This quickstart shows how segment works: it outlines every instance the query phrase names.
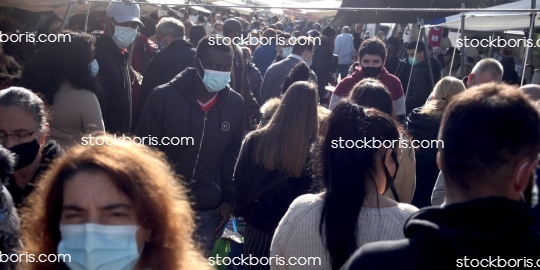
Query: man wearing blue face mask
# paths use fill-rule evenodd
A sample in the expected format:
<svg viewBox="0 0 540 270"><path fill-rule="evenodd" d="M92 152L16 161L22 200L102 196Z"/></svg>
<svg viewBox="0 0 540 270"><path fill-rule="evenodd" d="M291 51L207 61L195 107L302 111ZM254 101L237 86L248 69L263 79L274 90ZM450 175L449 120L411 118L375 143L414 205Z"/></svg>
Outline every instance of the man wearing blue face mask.
<svg viewBox="0 0 540 270"><path fill-rule="evenodd" d="M408 62L412 67L412 73L406 93L405 105L406 107L406 115L409 115L413 109L424 105L434 86L440 78L440 68L437 61L427 55L427 46L422 42L412 42L407 45ZM430 73L431 71L433 75L433 82Z"/></svg>
<svg viewBox="0 0 540 270"><path fill-rule="evenodd" d="M189 192L198 220L196 237L208 256L211 252L215 241L220 235L230 216L235 195L235 189L232 177L237 156L239 152L243 136L243 124L246 108L243 98L229 86L233 61L233 48L229 45L224 45L223 38L215 35L205 36L199 43L194 60L196 68L187 68L168 83L154 88L148 98L142 113L136 133L141 137L153 136L157 143L149 143L165 153L175 168L177 174L182 175ZM184 139L180 144L173 145L172 137Z"/></svg>
<svg viewBox="0 0 540 270"><path fill-rule="evenodd" d="M104 20L104 29L102 33L96 34L95 57L99 66L99 70L97 77L101 85L104 89L106 103L101 105L103 118L106 130L112 133L129 133L132 120L132 93L129 69L127 65L129 56L128 49L135 39L137 34L137 26L144 27L143 23L140 20L140 8L138 4L126 5L122 3L112 3L108 6Z"/></svg>

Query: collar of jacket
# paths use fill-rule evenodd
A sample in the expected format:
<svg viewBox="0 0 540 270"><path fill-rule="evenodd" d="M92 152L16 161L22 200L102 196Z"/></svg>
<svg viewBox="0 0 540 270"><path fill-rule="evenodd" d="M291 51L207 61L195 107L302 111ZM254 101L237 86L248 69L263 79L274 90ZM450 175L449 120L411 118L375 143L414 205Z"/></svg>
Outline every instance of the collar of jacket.
<svg viewBox="0 0 540 270"><path fill-rule="evenodd" d="M196 80L198 76L197 73L196 68L189 67L187 68L168 83L173 86L184 95L193 107L201 108L197 100L195 93L195 89L194 80ZM224 89L218 92L218 101L211 110L221 108L228 100L231 89L228 84Z"/></svg>
<svg viewBox="0 0 540 270"><path fill-rule="evenodd" d="M194 46L190 43L185 40L173 40L175 41L171 42L167 48L176 47L185 47L194 48Z"/></svg>

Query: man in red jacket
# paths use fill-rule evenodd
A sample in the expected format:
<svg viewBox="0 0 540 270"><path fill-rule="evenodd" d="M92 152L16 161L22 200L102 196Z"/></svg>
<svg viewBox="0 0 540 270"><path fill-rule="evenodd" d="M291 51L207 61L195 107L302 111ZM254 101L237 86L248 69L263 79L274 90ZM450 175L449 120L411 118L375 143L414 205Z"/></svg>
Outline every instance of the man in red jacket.
<svg viewBox="0 0 540 270"><path fill-rule="evenodd" d="M403 89L400 80L395 76L389 73L384 67L386 56L386 49L384 43L380 40L376 38L372 38L364 41L361 45L359 51L359 60L360 66L356 67L355 72L339 82L331 98L330 109L336 106L340 99L348 96L355 84L365 78L372 77L377 79L383 83L388 89L392 97L394 108L394 112L398 120L402 123L404 123L405 117L405 102Z"/></svg>

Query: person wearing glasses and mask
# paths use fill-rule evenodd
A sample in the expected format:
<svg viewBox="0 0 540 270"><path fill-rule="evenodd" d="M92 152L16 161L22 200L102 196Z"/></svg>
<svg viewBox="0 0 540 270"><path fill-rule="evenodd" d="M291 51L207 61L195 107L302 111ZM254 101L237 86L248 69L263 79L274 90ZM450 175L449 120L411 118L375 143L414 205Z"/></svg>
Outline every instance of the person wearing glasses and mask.
<svg viewBox="0 0 540 270"><path fill-rule="evenodd" d="M132 122L132 94L130 74L127 66L129 57L129 47L134 41L137 35L137 27L145 27L140 20L140 6L136 4L128 5L121 3L112 3L108 6L104 20L104 33L96 34L95 57L100 68L98 74L98 79L106 94L106 103L102 107L104 124L107 131L114 133L129 133Z"/></svg>
<svg viewBox="0 0 540 270"><path fill-rule="evenodd" d="M221 236L222 231L230 216L235 196L233 174L236 158L240 150L244 132L243 124L246 108L243 98L229 86L233 61L233 48L227 43L223 42L224 38L216 35L205 36L199 43L194 60L196 68L188 68L167 83L153 89L145 104L136 133L140 138L149 136L158 141L149 143L165 153L168 159L175 167L176 173L183 176L191 198L198 222L195 236L208 257L213 248L216 238ZM183 139L177 142L174 137Z"/></svg>
<svg viewBox="0 0 540 270"><path fill-rule="evenodd" d="M49 163L57 157L63 154L60 146L54 141L45 141L49 130L48 117L49 115L42 99L34 93L24 88L18 87L11 87L0 92L0 144L16 155L17 159L13 174L9 176L6 187L11 194L14 202L17 206L21 206L24 200L34 189L40 176L46 169Z"/></svg>

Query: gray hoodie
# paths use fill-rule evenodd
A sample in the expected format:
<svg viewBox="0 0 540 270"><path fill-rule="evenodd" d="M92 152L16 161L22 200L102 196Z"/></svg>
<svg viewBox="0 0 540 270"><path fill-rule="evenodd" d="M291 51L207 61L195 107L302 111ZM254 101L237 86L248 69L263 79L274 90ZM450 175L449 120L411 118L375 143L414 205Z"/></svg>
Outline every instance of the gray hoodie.
<svg viewBox="0 0 540 270"><path fill-rule="evenodd" d="M349 65L353 62L354 48L353 36L349 33L343 33L339 35L338 35L335 41L334 52L338 57L338 64L343 65Z"/></svg>

